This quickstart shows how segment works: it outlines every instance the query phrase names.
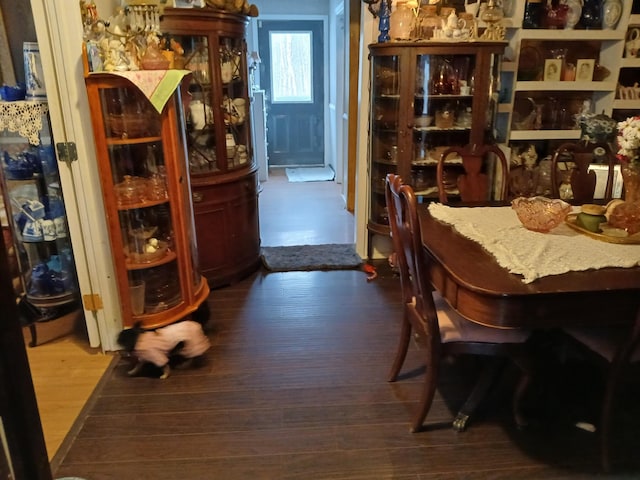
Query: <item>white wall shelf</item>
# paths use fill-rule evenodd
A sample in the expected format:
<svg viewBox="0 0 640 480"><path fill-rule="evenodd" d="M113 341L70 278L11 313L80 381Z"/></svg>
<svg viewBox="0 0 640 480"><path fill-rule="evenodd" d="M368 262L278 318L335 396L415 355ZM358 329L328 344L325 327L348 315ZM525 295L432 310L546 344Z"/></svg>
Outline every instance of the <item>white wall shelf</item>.
<svg viewBox="0 0 640 480"><path fill-rule="evenodd" d="M616 89L616 81L598 82L572 81L517 81L515 87L516 91L610 91Z"/></svg>
<svg viewBox="0 0 640 480"><path fill-rule="evenodd" d="M591 112L603 112L616 118L629 114L629 111L640 110L640 99L624 100L616 98L619 83L627 86L632 85L636 78L640 79L640 58L625 58L625 44L629 28L640 25L640 14L631 14L632 8L637 12L640 0L624 1L624 9L616 29L521 29L525 2L518 2L513 14L508 23L507 38L511 53L508 60L501 63L501 93L502 103L498 107L497 137L512 149L534 141L540 158L551 153L554 146L563 140L579 140L581 132L573 126L574 118L584 100L591 100ZM601 81L530 81L542 74L534 69L543 70L545 60L551 57L551 48L566 48L570 63L575 63L582 58L594 58L596 64L604 68L605 76L599 71ZM515 130L514 125L531 112L520 111L516 108L521 100L528 98L536 108L543 127L538 130ZM520 58L520 51L526 47L530 50L528 56ZM551 122L559 122L559 130L548 129ZM531 47L539 51L539 57L531 56ZM522 78L528 80L518 80L519 70ZM557 120L562 115L563 121Z"/></svg>
<svg viewBox="0 0 640 480"><path fill-rule="evenodd" d="M549 139L560 140L566 139L567 140L578 140L580 137L580 130L575 130L511 130L511 140L545 140Z"/></svg>
<svg viewBox="0 0 640 480"><path fill-rule="evenodd" d="M628 100L616 99L613 103L613 109L636 110L640 110L640 99L634 100Z"/></svg>

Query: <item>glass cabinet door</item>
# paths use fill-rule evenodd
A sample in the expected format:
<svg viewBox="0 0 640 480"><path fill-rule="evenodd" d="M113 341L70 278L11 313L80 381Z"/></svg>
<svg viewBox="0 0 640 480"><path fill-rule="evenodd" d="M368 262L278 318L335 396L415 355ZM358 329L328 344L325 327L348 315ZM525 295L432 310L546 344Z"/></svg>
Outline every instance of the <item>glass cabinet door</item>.
<svg viewBox="0 0 640 480"><path fill-rule="evenodd" d="M15 102L2 102L3 119L12 118L12 127L29 124L26 130L33 130L30 140L10 131L4 131L0 139L1 168L0 175L5 210L11 227L20 275L22 293L30 306L27 310L32 318L24 319L30 322L35 321L51 320L69 312L78 306L79 292L61 185L57 161L46 114L46 105L34 102L19 101ZM39 123L40 129L34 128Z"/></svg>
<svg viewBox="0 0 640 480"><path fill-rule="evenodd" d="M193 71L192 80L189 90L192 95L187 117L189 160L190 169L193 174L223 172L247 166L251 159L250 128L248 88L245 69L246 47L243 37L224 36L214 37L207 35L186 35L170 34L171 41L180 43L185 51L185 68Z"/></svg>
<svg viewBox="0 0 640 480"><path fill-rule="evenodd" d="M371 198L369 228L375 228L375 225L388 225L388 214L385 201L385 182L387 173L398 173L399 140L400 102L399 72L400 60L396 55L372 57L371 88L371 95L372 101L370 117L370 182Z"/></svg>
<svg viewBox="0 0 640 480"><path fill-rule="evenodd" d="M448 147L471 147L493 143L499 87L499 58L506 44L502 42L421 42L388 42L370 45L371 59L369 138L370 210L368 226L369 232L388 235L388 218L384 194L385 178L388 173L398 173L406 183L412 185L420 202L436 200L438 196L436 169L441 155ZM457 193L457 178L463 171L462 158L450 154L445 167L445 183L452 194ZM484 165L489 175L493 165Z"/></svg>
<svg viewBox="0 0 640 480"><path fill-rule="evenodd" d="M102 88L100 94L108 149L110 177L111 184L107 188L113 191L118 214L114 221L120 234L120 248L114 248L115 252L121 250L126 260L127 277L131 294L130 299L132 311L134 316L163 311L182 302L177 258L175 252L174 236L175 222L171 208L167 183L167 171L161 136L161 124L159 116L147 99L136 88Z"/></svg>

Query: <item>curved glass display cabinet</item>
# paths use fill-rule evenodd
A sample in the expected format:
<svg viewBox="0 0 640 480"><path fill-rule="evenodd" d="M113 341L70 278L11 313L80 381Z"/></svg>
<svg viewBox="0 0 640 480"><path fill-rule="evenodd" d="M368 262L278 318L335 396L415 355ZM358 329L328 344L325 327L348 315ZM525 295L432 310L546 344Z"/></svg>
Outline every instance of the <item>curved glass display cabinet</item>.
<svg viewBox="0 0 640 480"><path fill-rule="evenodd" d="M139 321L146 328L156 328L179 320L196 310L207 297L209 290L206 280L198 271L197 250L187 162L184 124L185 118L180 87L176 88L165 105L153 105L138 86L159 78L158 71L138 71L119 74L93 73L87 75L86 82L91 110L103 196L121 304L124 326L130 326ZM166 75L176 77L186 73L175 70ZM189 79L180 82L185 87Z"/></svg>
<svg viewBox="0 0 640 480"><path fill-rule="evenodd" d="M384 194L385 178L388 173L400 174L414 188L421 201L438 200L436 169L441 153L450 146L480 145L493 142L494 121L498 102L500 57L507 43L498 41L453 42L389 42L370 45L371 71L371 97L369 128L369 145L370 199L368 228L370 234L389 235L388 217ZM451 179L452 190L448 193L455 195L455 178L462 170L462 160L448 167L445 176Z"/></svg>
<svg viewBox="0 0 640 480"><path fill-rule="evenodd" d="M209 7L188 9L166 7L161 20L161 29L167 44L180 54L174 57L174 65L193 71L188 91L192 97L187 113L187 142L198 244L209 247L200 252L200 266L211 287L219 287L235 282L260 267L260 243L258 199L258 169L252 144L246 38L249 17L217 10Z"/></svg>

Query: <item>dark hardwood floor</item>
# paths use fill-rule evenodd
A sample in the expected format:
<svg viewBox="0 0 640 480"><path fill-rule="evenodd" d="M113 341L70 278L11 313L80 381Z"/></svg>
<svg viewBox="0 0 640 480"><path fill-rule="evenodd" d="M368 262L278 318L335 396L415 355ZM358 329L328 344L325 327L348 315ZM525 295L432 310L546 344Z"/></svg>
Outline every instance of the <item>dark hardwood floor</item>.
<svg viewBox="0 0 640 480"><path fill-rule="evenodd" d="M148 377L127 378L128 360L116 358L51 463L55 477L79 477L89 480L168 479L361 480L531 479L640 478L636 433L638 416L624 411L624 441L636 440L628 452L627 474L598 476L597 435L575 428L575 420L588 420L590 400L599 390L593 368L570 369L552 361L551 348L541 342L546 361L545 388L533 388L528 400L534 424L523 432L516 429L508 412L515 371L508 367L465 433L455 433L450 427L451 418L467 394L479 362L472 358L451 360L444 365L439 392L427 420L430 427L421 433L409 434L410 419L417 406L422 377L420 349L412 344L401 381L392 384L386 382L398 335L401 309L398 278L382 262L377 279L369 283L361 270L270 273L261 271L234 285L213 291L209 298L212 314L209 335L213 345L200 368L175 369L166 381Z"/></svg>

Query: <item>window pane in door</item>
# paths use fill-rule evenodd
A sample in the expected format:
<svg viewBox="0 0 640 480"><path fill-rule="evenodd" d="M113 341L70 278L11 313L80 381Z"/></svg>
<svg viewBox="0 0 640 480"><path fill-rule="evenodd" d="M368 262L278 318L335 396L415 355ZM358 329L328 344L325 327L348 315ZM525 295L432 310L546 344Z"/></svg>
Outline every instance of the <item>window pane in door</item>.
<svg viewBox="0 0 640 480"><path fill-rule="evenodd" d="M272 102L277 103L287 102L292 103L311 103L313 99L312 76L312 32L270 32L272 91Z"/></svg>

